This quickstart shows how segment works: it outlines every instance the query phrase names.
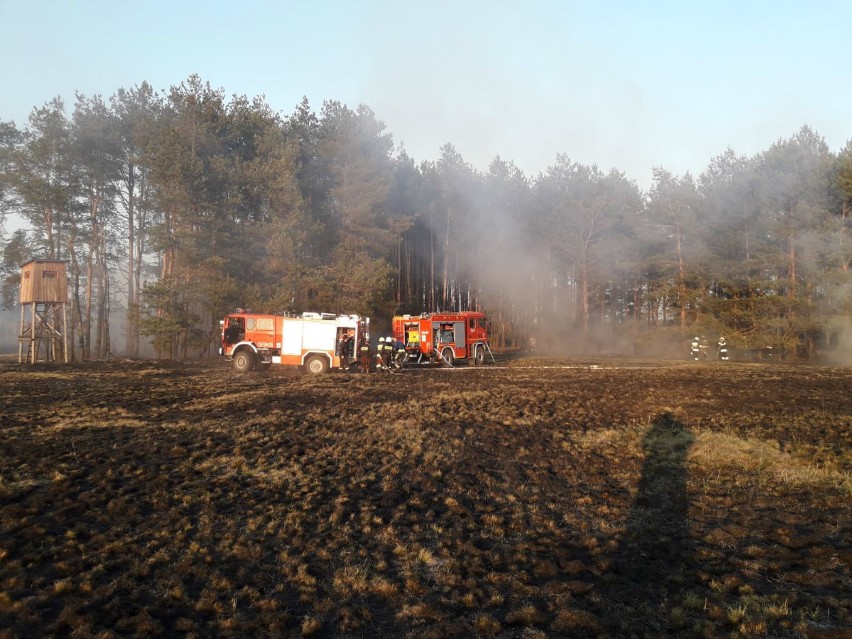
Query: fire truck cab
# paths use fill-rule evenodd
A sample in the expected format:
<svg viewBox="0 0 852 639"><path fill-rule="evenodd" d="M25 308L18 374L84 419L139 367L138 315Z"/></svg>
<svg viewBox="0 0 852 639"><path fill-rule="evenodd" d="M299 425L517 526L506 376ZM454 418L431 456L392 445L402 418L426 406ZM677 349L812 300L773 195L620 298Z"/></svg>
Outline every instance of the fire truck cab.
<svg viewBox="0 0 852 639"><path fill-rule="evenodd" d="M220 320L221 336L220 355L232 362L235 369L240 372L246 372L256 369L264 370L275 364L282 365L301 366L308 372L316 374L323 373L334 367L339 367L343 356L347 357L347 362L353 362L359 345L368 337L369 319L356 315L338 315L327 313L305 313L299 316L260 314L239 309ZM340 350L345 337L349 338L345 343L345 353Z"/></svg>
<svg viewBox="0 0 852 639"><path fill-rule="evenodd" d="M454 313L424 313L418 316L404 315L393 317L392 324L394 339L405 343L406 362L425 363L441 362L452 367L458 360L467 360L474 365L481 365L491 353L488 341L490 333L490 323L485 314L475 311L463 311Z"/></svg>

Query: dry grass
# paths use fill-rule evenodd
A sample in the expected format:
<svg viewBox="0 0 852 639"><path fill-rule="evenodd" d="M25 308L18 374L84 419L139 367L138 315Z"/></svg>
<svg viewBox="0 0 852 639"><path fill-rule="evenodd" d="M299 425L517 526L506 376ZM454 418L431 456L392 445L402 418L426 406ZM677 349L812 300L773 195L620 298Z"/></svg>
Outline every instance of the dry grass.
<svg viewBox="0 0 852 639"><path fill-rule="evenodd" d="M851 624L852 375L848 369L752 365L706 366L628 362L540 362L499 368L407 371L390 377L333 374L319 378L277 371L235 378L224 366L128 363L66 367L0 367L0 390L5 406L0 425L0 636L367 637L804 637L841 631Z"/></svg>

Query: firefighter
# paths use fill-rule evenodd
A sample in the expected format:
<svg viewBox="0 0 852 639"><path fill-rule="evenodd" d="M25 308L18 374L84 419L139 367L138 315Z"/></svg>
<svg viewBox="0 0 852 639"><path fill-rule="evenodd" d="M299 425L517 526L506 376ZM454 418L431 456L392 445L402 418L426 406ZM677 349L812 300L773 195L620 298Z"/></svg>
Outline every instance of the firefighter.
<svg viewBox="0 0 852 639"><path fill-rule="evenodd" d="M385 338L385 342L382 359L385 370L390 370L390 365L393 358L395 348L394 345L393 338L389 336Z"/></svg>
<svg viewBox="0 0 852 639"><path fill-rule="evenodd" d="M361 370L364 373L370 373L371 350L368 336L361 342L359 349L359 354Z"/></svg>
<svg viewBox="0 0 852 639"><path fill-rule="evenodd" d="M233 318L229 320L229 325L225 332L225 344L234 344L240 341L243 331L242 320L238 318Z"/></svg>
<svg viewBox="0 0 852 639"><path fill-rule="evenodd" d="M377 371L383 370L383 358L384 352L385 340L384 336L379 337L375 355L376 359L376 367Z"/></svg>
<svg viewBox="0 0 852 639"><path fill-rule="evenodd" d="M728 348L726 339L724 336L720 336L718 343L718 356L720 360L725 361L729 360Z"/></svg>
<svg viewBox="0 0 852 639"><path fill-rule="evenodd" d="M340 370L344 371L348 369L351 346L353 335L348 332L343 335L338 346L338 353L340 364Z"/></svg>
<svg viewBox="0 0 852 639"><path fill-rule="evenodd" d="M390 338L381 337L380 336L376 354L377 370L385 371L389 371L390 356L393 348L392 343Z"/></svg>
<svg viewBox="0 0 852 639"><path fill-rule="evenodd" d="M382 362L385 370L390 371L395 349L393 338L389 336L385 338L384 348L382 354Z"/></svg>
<svg viewBox="0 0 852 639"><path fill-rule="evenodd" d="M700 340L698 336L696 336L691 340L690 347L690 354L693 360L698 361L700 358Z"/></svg>
<svg viewBox="0 0 852 639"><path fill-rule="evenodd" d="M233 344L237 342L238 338L239 330L237 326L231 323L224 331L224 340L225 344Z"/></svg>
<svg viewBox="0 0 852 639"><path fill-rule="evenodd" d="M406 351L405 344L400 340L393 340L392 363L395 369L401 370L406 357Z"/></svg>

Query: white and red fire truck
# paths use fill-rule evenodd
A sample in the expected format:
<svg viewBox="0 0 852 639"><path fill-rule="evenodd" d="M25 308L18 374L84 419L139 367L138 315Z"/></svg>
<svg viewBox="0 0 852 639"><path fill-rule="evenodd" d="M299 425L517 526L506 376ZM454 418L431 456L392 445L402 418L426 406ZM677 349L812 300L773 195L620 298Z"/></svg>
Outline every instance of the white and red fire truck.
<svg viewBox="0 0 852 639"><path fill-rule="evenodd" d="M354 362L360 344L368 337L370 319L355 315L339 315L327 313L305 313L300 316L261 314L238 310L220 321L221 333L220 355L231 361L236 371L245 372L258 368L264 370L273 364L301 366L310 373L318 374L340 366L340 344L345 336L350 338L347 342L348 362Z"/></svg>
<svg viewBox="0 0 852 639"><path fill-rule="evenodd" d="M426 363L442 362L451 367L459 360L466 360L475 365L484 364L487 356L492 356L489 345L490 323L485 314L477 311L464 311L445 313L424 313L418 316L407 315L395 316L392 321L393 338L405 344L407 362Z"/></svg>

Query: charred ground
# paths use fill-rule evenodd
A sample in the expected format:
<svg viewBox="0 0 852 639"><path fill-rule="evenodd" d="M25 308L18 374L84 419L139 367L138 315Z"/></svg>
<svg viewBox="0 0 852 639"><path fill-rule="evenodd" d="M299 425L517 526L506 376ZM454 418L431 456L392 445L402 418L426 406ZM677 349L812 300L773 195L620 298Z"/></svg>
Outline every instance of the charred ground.
<svg viewBox="0 0 852 639"><path fill-rule="evenodd" d="M852 372L841 368L641 362L520 360L479 369L419 370L390 375L331 374L317 377L276 370L240 376L223 364L122 362L54 367L0 365L0 637L249 636L457 637L850 636L852 586Z"/></svg>

